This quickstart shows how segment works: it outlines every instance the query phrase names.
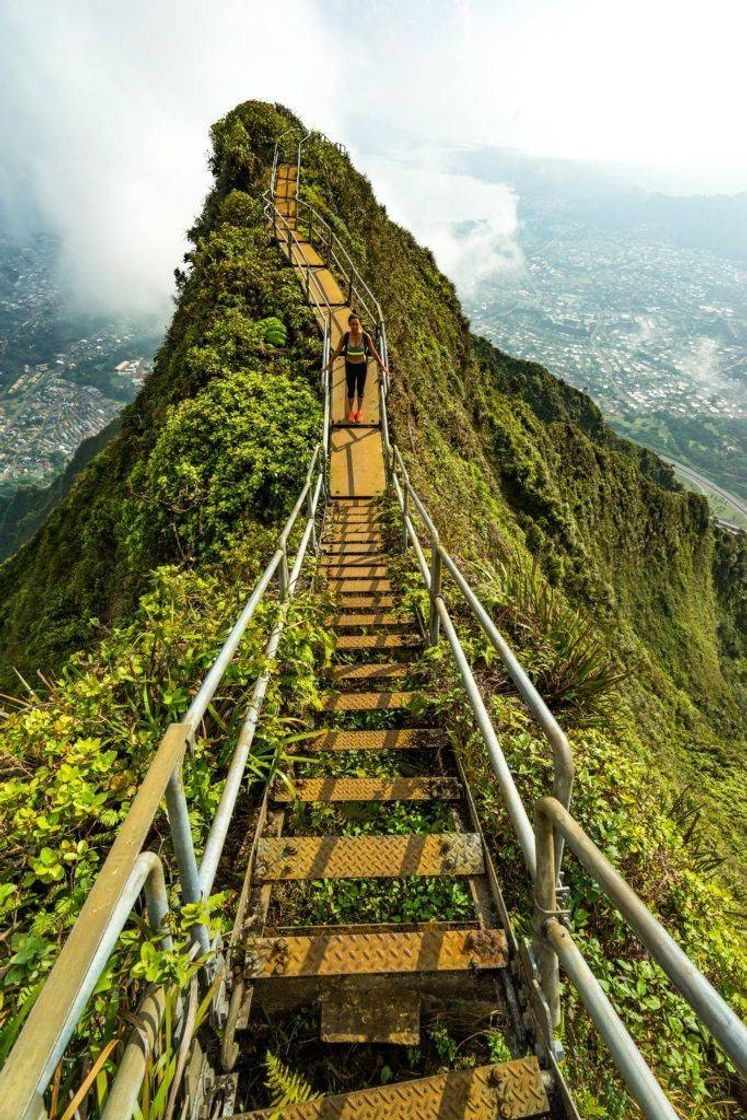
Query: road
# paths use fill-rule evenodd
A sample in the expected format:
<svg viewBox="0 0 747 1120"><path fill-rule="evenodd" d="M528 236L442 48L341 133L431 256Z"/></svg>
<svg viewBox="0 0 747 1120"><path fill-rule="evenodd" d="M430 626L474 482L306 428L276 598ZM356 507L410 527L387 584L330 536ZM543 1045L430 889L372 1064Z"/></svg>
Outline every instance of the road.
<svg viewBox="0 0 747 1120"><path fill-rule="evenodd" d="M739 511L743 516L747 518L747 504L733 494L698 473L691 468L664 456L657 452L661 458L670 463L680 473L686 478L720 497Z"/></svg>

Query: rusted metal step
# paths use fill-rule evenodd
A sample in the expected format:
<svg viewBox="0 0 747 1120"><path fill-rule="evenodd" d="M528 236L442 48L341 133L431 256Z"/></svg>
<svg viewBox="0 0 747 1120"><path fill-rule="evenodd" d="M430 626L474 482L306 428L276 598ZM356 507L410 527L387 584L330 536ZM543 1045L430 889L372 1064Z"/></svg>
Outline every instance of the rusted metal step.
<svg viewBox="0 0 747 1120"><path fill-rule="evenodd" d="M396 679L405 677L412 671L410 663L374 663L358 665L339 665L333 668L332 673L333 679L337 682L384 679Z"/></svg>
<svg viewBox="0 0 747 1120"><path fill-rule="evenodd" d="M263 881L356 878L396 878L410 876L451 876L480 875L484 873L483 849L479 835L472 833L446 833L431 835L400 835L337 837L327 836L272 837L259 839L254 874Z"/></svg>
<svg viewBox="0 0 747 1120"><path fill-rule="evenodd" d="M507 936L500 930L429 930L414 932L383 932L351 933L344 930L331 929L315 936L252 937L244 945L245 974L248 979L263 979L280 975L284 977L398 974L502 968L507 964Z"/></svg>
<svg viewBox="0 0 747 1120"><path fill-rule="evenodd" d="M337 639L336 646L337 650L374 650L408 648L412 648L422 644L422 638L418 632L402 634L377 634L351 635L340 635Z"/></svg>
<svg viewBox="0 0 747 1120"><path fill-rule="evenodd" d="M330 591L335 592L348 593L389 592L393 591L393 585L391 581L385 578L368 579L364 578L342 578L330 580Z"/></svg>
<svg viewBox="0 0 747 1120"><path fill-rule="evenodd" d="M366 612L339 613L328 618L327 623L332 629L351 628L388 627L410 625L413 621L411 617L393 612L370 610Z"/></svg>
<svg viewBox="0 0 747 1120"><path fill-rule="evenodd" d="M389 710L403 708L407 708L418 693L411 691L391 691L389 692L349 692L337 693L324 699L321 706L321 710L326 712L345 711Z"/></svg>
<svg viewBox="0 0 747 1120"><path fill-rule="evenodd" d="M319 1098L278 1110L268 1109L242 1115L231 1120L343 1120L482 1120L525 1120L546 1115L550 1108L538 1060L532 1056L503 1063L469 1069L457 1070L431 1077L390 1084L349 1093Z"/></svg>
<svg viewBox="0 0 747 1120"><path fill-rule="evenodd" d="M328 731L304 743L304 750L327 751L368 750L376 751L409 749L436 749L447 744L444 731L428 729L395 729L393 730L352 730Z"/></svg>
<svg viewBox="0 0 747 1120"><path fill-rule="evenodd" d="M273 801L286 802L297 800L304 802L400 801L425 800L458 800L463 792L459 780L438 775L425 777L363 778L301 778L293 780L293 790L278 782L273 789Z"/></svg>
<svg viewBox="0 0 747 1120"><path fill-rule="evenodd" d="M320 1000L321 1006L320 1038L327 1043L369 1043L409 1046L416 1046L420 1041L420 1015L422 998L419 993L402 989L385 993L360 989L354 992L346 991L325 992Z"/></svg>

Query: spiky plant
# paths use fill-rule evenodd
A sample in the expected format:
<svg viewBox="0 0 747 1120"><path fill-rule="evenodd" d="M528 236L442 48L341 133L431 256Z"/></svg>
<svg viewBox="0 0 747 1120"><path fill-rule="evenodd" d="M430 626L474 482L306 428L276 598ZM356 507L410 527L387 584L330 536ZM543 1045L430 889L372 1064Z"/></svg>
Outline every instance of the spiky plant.
<svg viewBox="0 0 747 1120"><path fill-rule="evenodd" d="M265 1059L267 1074L266 1085L272 1096L273 1120L280 1115L280 1111L286 1106L303 1103L319 1097L319 1093L315 1092L307 1080L297 1071L293 1071L268 1049Z"/></svg>

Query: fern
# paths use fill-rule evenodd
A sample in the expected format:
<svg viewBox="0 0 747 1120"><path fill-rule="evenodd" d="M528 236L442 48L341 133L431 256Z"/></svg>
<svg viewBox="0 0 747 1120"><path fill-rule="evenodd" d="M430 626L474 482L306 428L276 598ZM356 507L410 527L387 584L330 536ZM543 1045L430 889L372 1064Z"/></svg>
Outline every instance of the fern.
<svg viewBox="0 0 747 1120"><path fill-rule="evenodd" d="M272 1095L273 1120L279 1115L279 1110L289 1105L304 1103L321 1095L313 1090L308 1081L298 1072L294 1072L287 1066L272 1052L268 1051L265 1060L267 1072L266 1086Z"/></svg>

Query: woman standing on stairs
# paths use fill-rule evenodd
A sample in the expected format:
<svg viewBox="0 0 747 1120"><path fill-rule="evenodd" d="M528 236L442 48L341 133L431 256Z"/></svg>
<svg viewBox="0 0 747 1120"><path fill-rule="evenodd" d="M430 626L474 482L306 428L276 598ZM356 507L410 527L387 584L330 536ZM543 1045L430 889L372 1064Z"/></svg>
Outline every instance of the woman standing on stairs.
<svg viewBox="0 0 747 1120"><path fill-rule="evenodd" d="M360 318L355 312L351 312L348 319L349 328L341 338L325 369L332 368L334 361L343 353L345 357L345 365L347 408L346 419L348 423L360 423L364 421L363 402L367 373L368 357L372 356L384 372L389 373L378 352L370 335L363 330Z"/></svg>

